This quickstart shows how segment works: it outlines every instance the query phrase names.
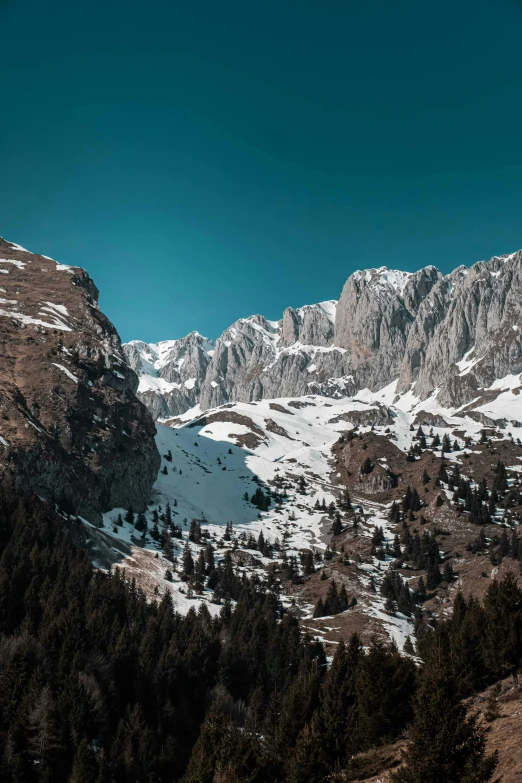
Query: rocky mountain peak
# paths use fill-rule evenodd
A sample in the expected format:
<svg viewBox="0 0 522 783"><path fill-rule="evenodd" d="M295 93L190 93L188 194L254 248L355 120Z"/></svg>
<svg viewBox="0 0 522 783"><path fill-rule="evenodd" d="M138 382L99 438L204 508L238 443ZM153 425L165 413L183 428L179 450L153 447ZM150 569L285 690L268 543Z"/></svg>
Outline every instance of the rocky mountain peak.
<svg viewBox="0 0 522 783"><path fill-rule="evenodd" d="M271 321L260 315L240 319L226 329L211 348L201 347L197 360L187 366L193 375L170 379L178 384L189 381L190 391L167 389L151 380L158 368L149 369L148 352L156 350L153 345L144 350L143 344L131 343L124 348L129 362L141 374L140 394L157 419L176 416L197 403L206 408L229 402L314 393L335 397L345 396L366 387L374 391L396 381L399 394L409 389L423 399L437 389L444 404L469 402L480 388L511 372L520 372L520 284L521 252L494 257L468 268L462 265L445 276L432 264L415 272L404 272L383 266L350 274L338 299L298 308L287 308L279 321ZM159 376L166 379L165 371L159 370Z"/></svg>

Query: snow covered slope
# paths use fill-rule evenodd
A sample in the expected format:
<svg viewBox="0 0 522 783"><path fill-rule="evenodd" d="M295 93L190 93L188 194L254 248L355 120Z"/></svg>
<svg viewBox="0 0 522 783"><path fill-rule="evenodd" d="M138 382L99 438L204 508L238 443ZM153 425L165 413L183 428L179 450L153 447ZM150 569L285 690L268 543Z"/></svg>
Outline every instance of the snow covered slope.
<svg viewBox="0 0 522 783"><path fill-rule="evenodd" d="M468 415L466 411L440 407L435 394L423 403L410 392L396 395L396 381L378 392L363 390L352 398L330 399L317 395L242 403L231 403L202 412L198 408L181 416L173 426L158 425L157 444L163 461L147 513L149 532L142 538L132 523L114 527L118 514L125 515L126 509L116 509L105 515L105 532L132 543L134 555L125 566L148 576L151 584L172 590L178 610L184 611L204 600L214 612L220 610L210 589L190 598L187 585L162 555L155 557L161 546L150 537L152 515L170 505L174 525L180 526L182 537L173 541L178 562L188 539L191 520L198 520L209 535L202 544L190 543L194 559L209 540L214 547L218 563L233 545L239 567L247 574L262 574L274 563L279 565L309 549L321 563L335 543L332 534L332 515L326 512L331 503L339 509L345 481L337 470L333 449L344 432L355 430L388 441L405 454L415 445L419 421L427 421L433 436L454 438L457 431L470 437L473 445L479 441L485 422L474 412L479 409L506 443L522 434L521 380L519 375L499 381L487 393L492 398ZM394 558L367 557L367 551L376 526L383 528L384 542L391 546L397 531L387 518L391 500L372 496L371 486L363 487L361 491L350 490L352 501L360 521L349 557L355 570L342 576L342 582L357 601L357 608L348 610L340 617L368 625L375 631L384 629L402 646L413 627L413 617L386 612L378 588ZM297 596L282 579L284 599L289 606L295 600L310 628L327 636L310 617L318 594L305 591ZM276 546L268 558L248 544L260 535ZM262 511L250 501L258 487L272 496L269 508ZM448 462L461 460L475 448L471 445L446 455ZM379 470L394 475L384 451L378 462ZM165 582L166 569L173 571L173 582ZM224 538L230 523L233 528L232 540Z"/></svg>

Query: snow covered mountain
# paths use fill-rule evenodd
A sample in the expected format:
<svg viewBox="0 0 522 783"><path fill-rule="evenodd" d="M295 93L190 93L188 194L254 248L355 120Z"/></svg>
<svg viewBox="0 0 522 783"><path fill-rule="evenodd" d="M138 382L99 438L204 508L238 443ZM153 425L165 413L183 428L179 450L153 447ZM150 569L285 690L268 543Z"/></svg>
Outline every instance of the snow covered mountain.
<svg viewBox="0 0 522 783"><path fill-rule="evenodd" d="M300 397L227 404L201 412L198 408L186 413L172 426L158 424L157 444L163 460L146 515L148 530L137 533L135 520L125 522L126 508L116 508L104 515L103 535L117 550L123 542L132 549L124 568L152 590L170 589L176 608L183 613L204 601L212 613L221 609L211 586L194 594L182 567L188 546L195 563L210 543L216 564L223 564L231 552L236 573L262 578L276 573L283 603L302 617L302 625L322 640L332 644L356 630L367 640L375 633L393 638L402 650L418 619L412 608L390 609L386 591L387 581L399 566L414 593L422 576L432 591L428 615L445 615L458 586L468 592L486 588L480 573L499 573L493 556L508 515L513 531L522 519L522 497L519 492L522 469L521 377L511 375L494 383L476 409L441 407L435 392L425 401L408 391L397 395L397 381L376 393L365 390L350 398L331 399L315 394ZM477 524L461 511L453 495L453 471L471 478L475 487L483 477L491 486L500 459L510 475L505 492L514 498L496 512L485 528L492 547L476 551ZM419 542L437 541L440 563L450 563L453 582L440 582L441 564L437 581L430 583L423 560L405 565L402 559L408 539L390 510L394 501L401 509L406 495L415 488L421 503L410 524ZM332 579L346 591L351 607L331 617L313 617L319 597L324 600ZM176 534L171 540L172 554L168 555L154 530L153 519L164 518L166 507ZM505 560L500 572L516 568L516 561ZM311 555L314 563L303 578L303 568ZM201 538L192 534L195 521L203 532ZM288 572L288 563L297 563L295 575ZM258 491L269 503L259 503ZM351 504L343 503L348 490ZM260 550L260 535L267 546ZM443 450L449 438L450 451Z"/></svg>
<svg viewBox="0 0 522 783"><path fill-rule="evenodd" d="M259 314L238 320L213 343L195 333L185 338L149 346L136 340L123 346L128 361L140 377L139 395L156 418L162 420L178 416L198 403L202 410L231 401L248 401L314 393L334 398L352 395L365 387L375 391L397 380L399 392L413 387L416 394L425 399L438 387L440 399L449 404L471 402L482 388L498 378L522 371L522 338L519 328L522 312L522 251L473 265L470 269L461 266L445 277L432 265L413 274L381 268L351 274L339 299L296 309L288 308L279 321L269 321Z"/></svg>
<svg viewBox="0 0 522 783"><path fill-rule="evenodd" d="M165 419L172 415L172 411L179 412L193 407L199 402L201 395L201 382L210 363L215 345L195 331L183 338L165 341L155 344L147 344L140 341L133 341L125 345L124 351L128 362L138 375L139 379L138 395L147 406L155 419Z"/></svg>
<svg viewBox="0 0 522 783"><path fill-rule="evenodd" d="M122 349L116 331L97 307L97 290L87 273L1 241L2 417L0 467L18 483L54 503L100 568L120 563L150 595L170 591L176 608L183 613L203 603L215 614L247 577L274 591L310 633L332 645L356 631L366 640L379 633L404 647L416 629L449 611L457 588L480 596L492 575L518 571L518 553L522 551L522 397L521 362L522 252L496 258L443 276L432 266L411 275L382 268L352 274L338 299L285 312L278 322L255 316L237 321L213 343L195 332L182 339L150 345L134 340ZM156 443L152 418L135 396L135 390L157 420Z"/></svg>
<svg viewBox="0 0 522 783"><path fill-rule="evenodd" d="M158 420L158 448L164 458L147 514L161 518L167 505L178 537L172 542L174 554L157 554L162 547L149 532L137 537L133 522L124 522L124 508L105 514L105 534L132 547L125 567L165 590L165 574L176 605L183 612L201 600L217 611L212 587L193 594L182 564L189 546L194 562L210 542L217 564L232 555L237 573L261 578L275 574L284 604L301 616L304 628L331 644L357 630L366 640L375 633L394 638L401 649L420 622L448 612L457 588L480 595L490 575L516 570L516 562L503 557L509 535L516 551L522 517L521 473L522 397L522 251L457 269L445 276L432 266L412 274L382 268L352 273L338 299L285 312L278 322L257 315L238 320L213 343L195 332L181 340L149 345L135 341L124 346L127 359L140 377L139 395ZM317 599L327 602L332 580L342 586L350 607L327 618L318 616ZM196 521L205 534L196 540L188 530ZM485 526L477 539L477 523Z"/></svg>

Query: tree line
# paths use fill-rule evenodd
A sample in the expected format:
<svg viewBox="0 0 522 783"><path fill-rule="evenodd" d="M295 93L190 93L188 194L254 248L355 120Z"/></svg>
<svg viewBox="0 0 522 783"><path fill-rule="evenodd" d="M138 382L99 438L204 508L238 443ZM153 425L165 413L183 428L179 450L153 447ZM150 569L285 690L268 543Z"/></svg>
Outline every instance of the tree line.
<svg viewBox="0 0 522 783"><path fill-rule="evenodd" d="M453 618L419 637L416 652L425 661L421 667L391 644L376 640L364 648L356 635L338 646L329 666L322 644L303 633L295 616L284 612L276 594L254 580L240 579L226 587L235 600L225 599L218 617L212 617L204 605L183 617L175 612L170 591L152 601L121 570L97 571L75 541L81 536L73 519L65 521L36 498L21 497L6 480L0 488L0 779L13 783L322 783L351 765L354 754L399 738L412 722L413 743L401 781L487 781L495 763L485 755L481 731L462 713L461 699L485 685L518 670L522 647L522 595L512 577L492 584L483 603L458 597ZM459 765L447 766L449 777L426 777L421 765L423 742L435 747L430 757L435 767L451 746L446 739L451 730L462 740ZM417 706L423 688L430 690L430 715ZM470 765L483 777L465 778ZM225 579L233 582L233 568L228 562Z"/></svg>

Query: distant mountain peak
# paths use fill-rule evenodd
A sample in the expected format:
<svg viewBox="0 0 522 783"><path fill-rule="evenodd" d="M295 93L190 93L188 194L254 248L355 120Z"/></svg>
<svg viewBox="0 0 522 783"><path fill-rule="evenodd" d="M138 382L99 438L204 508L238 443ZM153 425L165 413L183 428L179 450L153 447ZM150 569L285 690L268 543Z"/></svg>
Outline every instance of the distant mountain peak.
<svg viewBox="0 0 522 783"><path fill-rule="evenodd" d="M141 376L140 395L158 419L176 416L198 403L205 409L225 403L305 394L312 390L328 396L349 395L366 387L376 390L396 381L399 392L415 384L415 391L424 397L440 386L441 399L468 401L476 388L522 368L520 335L513 327L521 317L522 287L521 278L522 254L521 250L466 267L462 265L445 276L432 264L413 273L390 269L385 266L352 272L339 298L297 308L288 307L277 322L258 314L236 320L214 343L194 332L182 339L145 346L134 341L123 347L128 360ZM459 379L457 364L476 342L485 358L476 363L464 381ZM181 370L180 361L190 355L190 362ZM194 344L198 350L190 352L186 346Z"/></svg>

